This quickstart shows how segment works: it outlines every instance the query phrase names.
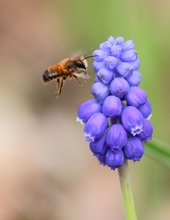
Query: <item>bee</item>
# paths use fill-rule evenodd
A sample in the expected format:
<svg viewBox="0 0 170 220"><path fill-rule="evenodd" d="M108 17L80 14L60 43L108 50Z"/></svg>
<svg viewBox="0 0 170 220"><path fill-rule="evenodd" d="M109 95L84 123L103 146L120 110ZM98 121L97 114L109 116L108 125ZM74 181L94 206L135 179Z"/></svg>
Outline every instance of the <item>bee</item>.
<svg viewBox="0 0 170 220"><path fill-rule="evenodd" d="M56 85L56 89L57 99L61 94L62 90L66 80L68 79L72 79L74 80L81 85L82 85L80 79L83 79L88 80L89 76L87 72L87 70L88 64L86 59L95 56L75 56L77 57L66 58L62 60L57 64L52 66L49 66L47 70L46 69L42 77L43 78L43 82L46 83L53 80L56 80L57 84Z"/></svg>

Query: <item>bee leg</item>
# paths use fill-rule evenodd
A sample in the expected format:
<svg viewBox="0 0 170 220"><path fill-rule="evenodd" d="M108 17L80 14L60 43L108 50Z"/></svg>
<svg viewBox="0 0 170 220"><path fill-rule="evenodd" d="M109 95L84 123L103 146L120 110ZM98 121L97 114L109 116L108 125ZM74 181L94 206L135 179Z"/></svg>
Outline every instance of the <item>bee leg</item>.
<svg viewBox="0 0 170 220"><path fill-rule="evenodd" d="M73 79L77 82L82 86L82 83L81 82L76 75L72 75L72 79Z"/></svg>
<svg viewBox="0 0 170 220"><path fill-rule="evenodd" d="M59 97L61 94L61 93L64 83L63 79L62 78L60 82L59 93Z"/></svg>
<svg viewBox="0 0 170 220"><path fill-rule="evenodd" d="M57 78L56 91L57 94L59 90L60 81L60 78Z"/></svg>
<svg viewBox="0 0 170 220"><path fill-rule="evenodd" d="M60 93L61 81L62 79L61 78L57 78L57 81L55 94L57 94L56 97L57 99L59 97L61 92Z"/></svg>
<svg viewBox="0 0 170 220"><path fill-rule="evenodd" d="M57 81L56 85L56 89L55 93L58 93L59 89L60 79L58 77L57 80L55 81Z"/></svg>

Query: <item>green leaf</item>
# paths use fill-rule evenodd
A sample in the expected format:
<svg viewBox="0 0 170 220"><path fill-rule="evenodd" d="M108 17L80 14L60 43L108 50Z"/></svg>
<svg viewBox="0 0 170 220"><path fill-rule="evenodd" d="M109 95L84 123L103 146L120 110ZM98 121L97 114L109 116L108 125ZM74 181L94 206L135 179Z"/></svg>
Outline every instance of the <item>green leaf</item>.
<svg viewBox="0 0 170 220"><path fill-rule="evenodd" d="M170 147L166 146L168 145L158 140L153 139L153 140L149 142L144 146L146 146L145 149L146 155L157 161L170 168Z"/></svg>

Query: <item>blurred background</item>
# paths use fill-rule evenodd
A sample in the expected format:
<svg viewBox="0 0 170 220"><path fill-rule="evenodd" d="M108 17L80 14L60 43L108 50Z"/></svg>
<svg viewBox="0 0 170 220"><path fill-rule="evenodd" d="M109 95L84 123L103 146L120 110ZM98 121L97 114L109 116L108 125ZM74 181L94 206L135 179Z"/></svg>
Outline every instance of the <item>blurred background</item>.
<svg viewBox="0 0 170 220"><path fill-rule="evenodd" d="M90 88L94 79L94 70L90 67L88 71L91 77L86 86L82 87L72 81L67 82L60 98L55 100L55 81L43 86L42 79L42 74L47 67L78 51L87 51L95 49L110 36L123 36L125 40L134 39L141 63L140 71L143 75L142 87L146 90L153 107L152 123L154 124L154 136L170 144L170 117L168 117L170 110L170 98L169 94L170 76L170 28L170 1L166 0L128 0L121 1L111 0L61 0L16 0L0 0L0 96L1 100L0 111L0 220L95 220L124 220L121 194L117 172L99 165L98 161L93 157L83 137L83 129L76 121L78 105L91 97ZM130 170L137 211L139 220L158 220L169 219L170 213L170 176L167 168L144 155L140 163L130 163ZM89 61L90 66L93 62Z"/></svg>

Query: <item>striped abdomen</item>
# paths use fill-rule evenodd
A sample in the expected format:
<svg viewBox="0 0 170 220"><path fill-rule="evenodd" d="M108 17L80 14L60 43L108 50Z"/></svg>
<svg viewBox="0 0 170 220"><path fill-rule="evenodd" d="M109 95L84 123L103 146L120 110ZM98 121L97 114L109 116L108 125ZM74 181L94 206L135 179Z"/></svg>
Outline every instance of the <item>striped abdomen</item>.
<svg viewBox="0 0 170 220"><path fill-rule="evenodd" d="M59 75L57 72L51 71L46 70L43 75L43 81L46 82L50 81L57 78Z"/></svg>

